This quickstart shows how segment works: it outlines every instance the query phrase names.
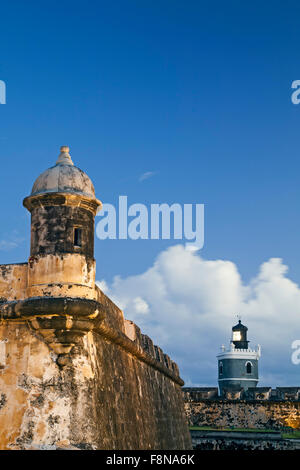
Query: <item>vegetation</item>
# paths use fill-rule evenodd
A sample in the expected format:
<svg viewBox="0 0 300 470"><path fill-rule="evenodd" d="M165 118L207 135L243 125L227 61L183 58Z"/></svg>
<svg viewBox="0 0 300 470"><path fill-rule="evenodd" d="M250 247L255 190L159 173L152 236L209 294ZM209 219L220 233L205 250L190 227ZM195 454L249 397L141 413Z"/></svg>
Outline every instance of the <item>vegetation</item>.
<svg viewBox="0 0 300 470"><path fill-rule="evenodd" d="M282 434L282 438L287 439L300 439L300 430L298 429L294 429L294 430L287 432L283 432Z"/></svg>
<svg viewBox="0 0 300 470"><path fill-rule="evenodd" d="M225 427L217 428L206 426L192 426L191 425L190 430L207 431L222 431L241 432L257 432L255 433L266 432L270 433L274 432L278 432L279 431L269 429L265 429L245 428Z"/></svg>
<svg viewBox="0 0 300 470"><path fill-rule="evenodd" d="M266 433L264 432L273 433L280 432L280 430L268 429L243 428L227 427L219 427L219 428L208 426L190 426L190 430L193 431L222 431L241 432L245 432ZM291 429L283 428L285 429L281 429L281 437L284 439L300 439L300 429L295 429L289 428Z"/></svg>

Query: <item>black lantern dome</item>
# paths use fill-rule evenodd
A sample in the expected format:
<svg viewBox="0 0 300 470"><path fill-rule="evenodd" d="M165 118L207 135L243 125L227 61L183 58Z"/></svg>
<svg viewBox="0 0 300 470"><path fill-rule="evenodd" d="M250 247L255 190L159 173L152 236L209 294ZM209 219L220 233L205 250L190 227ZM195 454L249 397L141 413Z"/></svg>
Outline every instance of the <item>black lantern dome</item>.
<svg viewBox="0 0 300 470"><path fill-rule="evenodd" d="M248 349L248 345L249 341L247 341L247 334L248 328L240 322L242 321L240 319L238 323L238 324L233 327L232 330L232 341L236 349Z"/></svg>

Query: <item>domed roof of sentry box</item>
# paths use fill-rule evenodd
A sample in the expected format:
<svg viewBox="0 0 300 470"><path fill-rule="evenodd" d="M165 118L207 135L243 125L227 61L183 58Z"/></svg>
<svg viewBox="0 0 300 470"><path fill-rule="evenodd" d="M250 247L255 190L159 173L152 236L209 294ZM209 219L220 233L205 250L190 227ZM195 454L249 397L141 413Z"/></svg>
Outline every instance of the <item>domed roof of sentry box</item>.
<svg viewBox="0 0 300 470"><path fill-rule="evenodd" d="M73 193L89 197L95 199L95 190L92 182L86 173L85 173L74 165L69 153L69 147L63 145L60 150L61 152L55 165L44 172L37 178L33 186L31 194L32 196L45 193Z"/></svg>

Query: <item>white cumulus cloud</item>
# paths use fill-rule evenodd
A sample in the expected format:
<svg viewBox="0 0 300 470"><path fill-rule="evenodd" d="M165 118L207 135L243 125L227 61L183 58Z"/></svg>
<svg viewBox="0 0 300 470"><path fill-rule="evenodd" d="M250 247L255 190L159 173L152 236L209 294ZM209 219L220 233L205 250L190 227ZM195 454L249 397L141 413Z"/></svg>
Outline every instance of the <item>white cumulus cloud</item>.
<svg viewBox="0 0 300 470"><path fill-rule="evenodd" d="M252 347L259 343L262 347L262 356L260 360L260 385L281 386L300 385L300 367L291 363L292 352L291 345L295 339L300 339L300 287L286 276L288 269L279 258L272 258L261 265L256 276L248 283L244 283L235 263L225 260L207 260L202 258L198 252L186 250L182 245L176 245L160 253L152 266L142 274L125 278L116 276L110 286L103 280L97 284L125 311L125 317L132 320L177 362L182 376L188 385L217 385L216 355L219 351L222 344L228 345L231 334L231 328L237 321L236 314L242 315L242 322L249 327L248 338Z"/></svg>

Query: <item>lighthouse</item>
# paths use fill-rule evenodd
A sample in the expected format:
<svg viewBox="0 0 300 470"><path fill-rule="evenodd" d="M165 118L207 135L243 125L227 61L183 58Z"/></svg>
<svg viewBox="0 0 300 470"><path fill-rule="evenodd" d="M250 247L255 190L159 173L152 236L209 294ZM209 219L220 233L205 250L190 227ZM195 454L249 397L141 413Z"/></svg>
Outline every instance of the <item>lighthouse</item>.
<svg viewBox="0 0 300 470"><path fill-rule="evenodd" d="M218 379L220 395L224 397L224 391L229 389L233 390L238 388L242 388L245 390L252 387L256 387L259 379L258 372L258 363L261 353L261 349L259 345L254 349L249 348L249 343L247 336L248 328L239 321L238 324L232 327L232 335L229 350L222 346L221 351L217 356L218 364Z"/></svg>

